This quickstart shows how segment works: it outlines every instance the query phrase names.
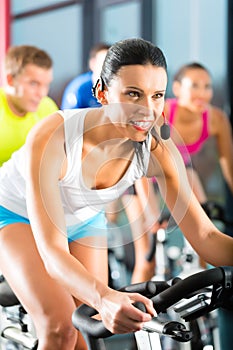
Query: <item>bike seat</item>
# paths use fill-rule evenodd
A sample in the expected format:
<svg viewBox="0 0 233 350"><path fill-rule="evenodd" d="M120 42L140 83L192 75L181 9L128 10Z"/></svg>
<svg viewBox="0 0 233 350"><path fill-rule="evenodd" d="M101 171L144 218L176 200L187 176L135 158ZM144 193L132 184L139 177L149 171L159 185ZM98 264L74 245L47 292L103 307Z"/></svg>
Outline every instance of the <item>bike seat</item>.
<svg viewBox="0 0 233 350"><path fill-rule="evenodd" d="M6 280L3 275L0 275L0 305L4 307L7 307L16 305L20 304L19 300L17 298Z"/></svg>

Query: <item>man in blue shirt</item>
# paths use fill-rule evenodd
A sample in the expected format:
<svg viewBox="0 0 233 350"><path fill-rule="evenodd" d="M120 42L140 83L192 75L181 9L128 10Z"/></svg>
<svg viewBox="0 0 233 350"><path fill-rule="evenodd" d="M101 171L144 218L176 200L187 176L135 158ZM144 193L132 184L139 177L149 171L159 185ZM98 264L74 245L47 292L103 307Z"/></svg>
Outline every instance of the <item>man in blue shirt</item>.
<svg viewBox="0 0 233 350"><path fill-rule="evenodd" d="M90 107L98 107L101 105L97 100L92 93L92 87L95 83L98 78L99 78L103 62L105 58L109 45L103 43L99 43L92 48L90 52L89 59L89 65L90 71L81 74L69 82L64 91L61 104L61 109L87 108Z"/></svg>

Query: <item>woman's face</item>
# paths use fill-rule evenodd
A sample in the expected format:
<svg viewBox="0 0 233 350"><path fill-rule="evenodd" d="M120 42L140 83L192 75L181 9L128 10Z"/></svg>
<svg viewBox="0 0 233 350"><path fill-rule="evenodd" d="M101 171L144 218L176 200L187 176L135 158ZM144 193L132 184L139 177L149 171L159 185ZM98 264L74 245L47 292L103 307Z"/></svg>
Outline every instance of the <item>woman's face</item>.
<svg viewBox="0 0 233 350"><path fill-rule="evenodd" d="M135 65L123 66L111 82L105 94L107 103L108 113L112 122L116 124L116 125L124 136L136 141L143 141L152 127L157 117L161 116L164 106L164 100L167 81L167 75L164 68L158 67L149 64L147 65Z"/></svg>
<svg viewBox="0 0 233 350"><path fill-rule="evenodd" d="M208 73L203 69L198 69L189 69L185 74L180 83L178 82L174 83L174 95L179 99L179 104L189 109L194 112L201 112L206 109L207 106L210 102L213 96L213 92L211 78Z"/></svg>

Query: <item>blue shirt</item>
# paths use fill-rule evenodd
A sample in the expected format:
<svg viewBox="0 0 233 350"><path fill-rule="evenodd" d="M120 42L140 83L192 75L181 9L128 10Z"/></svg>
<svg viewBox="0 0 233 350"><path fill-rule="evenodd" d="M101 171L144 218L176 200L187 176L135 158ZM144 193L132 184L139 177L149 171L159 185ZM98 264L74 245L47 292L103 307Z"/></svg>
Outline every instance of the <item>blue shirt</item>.
<svg viewBox="0 0 233 350"><path fill-rule="evenodd" d="M92 88L93 84L92 79L92 72L88 70L88 72L81 74L72 80L70 82L65 89L63 95L61 105L61 109L70 109L81 108L96 107L100 107L101 105L93 95L92 92Z"/></svg>

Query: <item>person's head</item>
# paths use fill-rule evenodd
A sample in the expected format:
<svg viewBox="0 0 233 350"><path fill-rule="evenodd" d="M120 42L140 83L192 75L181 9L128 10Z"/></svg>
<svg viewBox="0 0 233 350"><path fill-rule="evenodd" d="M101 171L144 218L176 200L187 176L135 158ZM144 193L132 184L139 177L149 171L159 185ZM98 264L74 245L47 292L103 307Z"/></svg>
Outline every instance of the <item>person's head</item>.
<svg viewBox="0 0 233 350"><path fill-rule="evenodd" d="M194 111L200 111L204 110L211 100L213 96L213 92L212 81L211 76L207 68L201 64L196 62L191 62L193 63L186 64L181 67L174 76L173 81L173 92L175 96L178 100L180 105L184 106Z"/></svg>
<svg viewBox="0 0 233 350"><path fill-rule="evenodd" d="M91 51L90 49L89 58L89 67L93 74L92 80L94 84L98 78L99 78L103 63L107 52L110 46L111 45L109 45L105 43L99 43L92 47Z"/></svg>
<svg viewBox="0 0 233 350"><path fill-rule="evenodd" d="M115 109L118 110L122 105L127 106L127 109L131 108L131 115L134 115L134 119L138 119L138 129L145 127L145 133L149 132L147 123L143 124L143 120L146 120L143 114L147 114L149 119L148 111L150 111L150 120L153 113L153 119L161 115L164 105L164 100L167 82L167 67L165 58L161 50L149 42L142 39L127 39L118 42L111 46L107 53L101 72L101 77L94 89L95 94L102 105L115 103ZM138 118L140 109L142 124ZM119 110L115 113L119 116ZM128 109L125 115L129 114Z"/></svg>
<svg viewBox="0 0 233 350"><path fill-rule="evenodd" d="M9 48L5 57L5 67L6 85L5 90L7 94L10 108L16 113L20 115L23 115L28 112L32 112L36 111L42 98L48 94L49 89L53 76L52 68L53 62L49 55L45 51L33 46L24 45L20 46L14 46Z"/></svg>

